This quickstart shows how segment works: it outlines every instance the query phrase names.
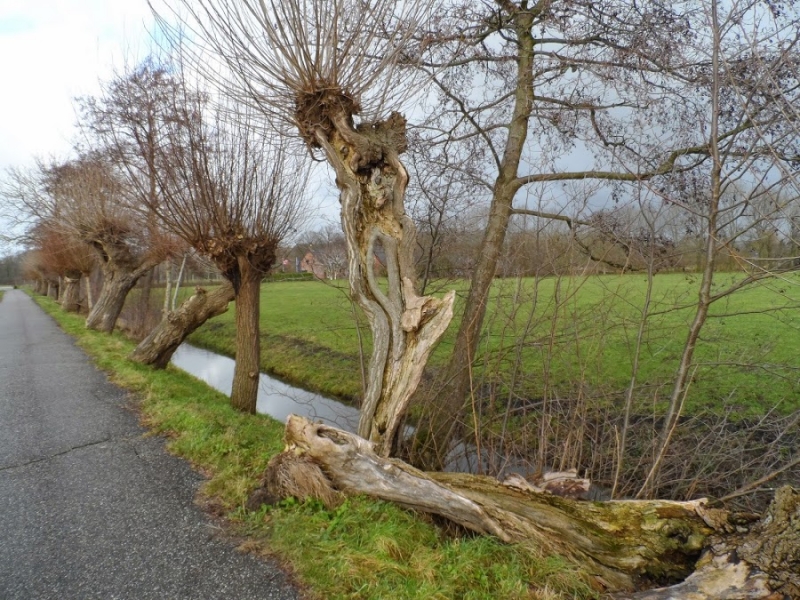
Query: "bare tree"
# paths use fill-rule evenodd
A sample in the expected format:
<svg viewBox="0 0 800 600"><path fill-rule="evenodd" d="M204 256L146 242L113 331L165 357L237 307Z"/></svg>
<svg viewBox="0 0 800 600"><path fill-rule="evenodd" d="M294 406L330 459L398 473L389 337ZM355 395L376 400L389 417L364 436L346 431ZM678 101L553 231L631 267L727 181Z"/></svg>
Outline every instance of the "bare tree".
<svg viewBox="0 0 800 600"><path fill-rule="evenodd" d="M418 295L415 288L414 248L415 229L403 206L409 176L399 157L406 149L406 120L397 112L386 114L395 96L415 87L408 82L400 85L394 78L413 30L429 12L429 3L355 2L351 0L267 2L246 1L235 5L209 0L183 4L190 14L187 24L226 63L232 78L222 82L228 92L244 98L280 125L293 125L312 152L320 152L334 169L340 194L342 224L348 248L350 293L369 319L373 337L373 347L358 433L376 442L384 456L390 452L411 397L420 380L428 356L452 317L453 292L442 300ZM384 289L372 270L376 252L385 254L389 286Z"/></svg>
<svg viewBox="0 0 800 600"><path fill-rule="evenodd" d="M13 211L25 237L43 226L54 229L69 239L77 239L93 248L98 257L103 276L103 286L87 317L87 327L107 332L113 330L128 293L140 278L162 260L170 252L172 240L147 226L141 219L141 213L132 207L131 198L114 165L102 153L86 153L73 160L47 163L40 161L30 170L12 170L4 183L2 191L6 210Z"/></svg>
<svg viewBox="0 0 800 600"><path fill-rule="evenodd" d="M94 248L100 258L103 280L102 289L87 318L86 327L110 333L114 328L127 296L139 279L165 258L171 251L172 241L143 222L140 213L131 206L131 199L112 165L101 155L87 155L76 160L48 168L45 174L45 187L54 199L57 211L53 218L70 227L80 239Z"/></svg>
<svg viewBox="0 0 800 600"><path fill-rule="evenodd" d="M744 0L723 5L712 0L703 6L699 19L710 32L710 38L693 45L693 50L708 69L693 83L707 94L711 105L704 111L708 120L697 134L705 139L705 152L711 163L693 174L700 182L694 205L684 204L698 219L704 230L703 267L695 313L687 334L652 463L638 495L654 495L655 482L682 413L692 377L697 368L694 355L713 304L750 284L775 275L793 264L762 265L740 256L745 277L728 287L714 290L715 274L719 255L744 233L742 229L731 229L730 224L745 213L753 217L744 231L755 229L800 201L800 182L797 178L795 163L800 155L800 116L796 109L800 87L797 68L800 63L800 16L792 10L786 13L754 0ZM748 189L743 188L742 182L748 182Z"/></svg>
<svg viewBox="0 0 800 600"><path fill-rule="evenodd" d="M239 410L255 413L260 367L260 283L276 260L277 247L299 224L304 215L304 191L308 176L308 164L293 153L285 140L265 134L257 119L244 108L228 105L212 110L202 96L186 91L176 108L181 117L171 123L159 161L166 167L157 173L161 196L148 205L167 229L213 261L231 286L203 297L204 319L223 309L234 295L236 303L236 363L230 403ZM179 334L157 348L148 348L157 338L146 339L134 353L133 358L163 365L188 331L184 326L190 323L195 328L201 320L179 320L177 312L172 318L172 330ZM180 321L180 332L174 327Z"/></svg>
<svg viewBox="0 0 800 600"><path fill-rule="evenodd" d="M146 228L150 237L158 237L158 225L152 210L144 210L156 204L161 197L156 172L167 167L158 163L166 125L178 118L174 111L180 84L170 71L171 67L152 55L139 64L125 69L101 84L100 95L77 98L76 103L79 114L79 124L84 134L84 143L94 151L104 153L114 164L121 182L125 186L130 208L143 210L142 226ZM142 274L144 285L139 299L140 317L148 311L152 280L152 269Z"/></svg>

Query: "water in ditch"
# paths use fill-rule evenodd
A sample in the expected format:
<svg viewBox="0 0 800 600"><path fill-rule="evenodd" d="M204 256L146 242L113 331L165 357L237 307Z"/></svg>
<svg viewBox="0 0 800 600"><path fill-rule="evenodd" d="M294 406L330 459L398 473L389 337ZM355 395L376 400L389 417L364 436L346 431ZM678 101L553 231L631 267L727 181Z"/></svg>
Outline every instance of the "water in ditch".
<svg viewBox="0 0 800 600"><path fill-rule="evenodd" d="M356 432L358 424L358 410L335 400L291 386L261 372L257 405L257 412L268 415L284 423L289 414L295 414L336 426L347 431ZM226 395L230 395L232 385L235 360L185 343L177 349L172 358L172 364L194 376Z"/></svg>

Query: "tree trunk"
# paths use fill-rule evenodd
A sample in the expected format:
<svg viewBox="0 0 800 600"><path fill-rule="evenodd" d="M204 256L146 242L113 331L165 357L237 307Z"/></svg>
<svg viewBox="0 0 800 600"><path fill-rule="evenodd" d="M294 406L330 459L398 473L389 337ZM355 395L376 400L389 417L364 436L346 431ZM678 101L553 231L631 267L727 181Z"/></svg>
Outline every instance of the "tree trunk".
<svg viewBox="0 0 800 600"><path fill-rule="evenodd" d="M789 489L781 490L767 515L746 534L747 526L754 520L752 516L731 514L727 511L709 507L704 500L681 502L659 500L594 502L561 498L550 494L501 483L491 478L466 474L424 473L398 460L384 459L376 454L371 443L352 434L293 415L287 421L285 438L288 449L271 462L264 480L273 486L269 491L273 497L286 497L281 485L291 473L291 495L306 495L298 485L304 478L306 469L321 470L333 491L321 492L318 474L313 474L314 488L310 494L331 498L331 493L364 494L399 503L408 508L439 515L480 534L492 534L507 542L533 542L536 546L574 561L596 584L610 590L632 590L635 584L667 580L676 581L690 575L703 548L710 543L721 549L724 540L736 540L723 548L729 558L738 557L748 562L748 575L723 581L725 591L715 594L709 588L704 595L640 596L647 599L686 598L766 598L771 592L795 593L799 584L800 494ZM741 597L730 592L755 586L766 594ZM705 557L694 577L720 559Z"/></svg>
<svg viewBox="0 0 800 600"><path fill-rule="evenodd" d="M92 272L88 272L82 274L85 279L86 283L86 295L87 313L92 311L93 306L92 283L91 280Z"/></svg>
<svg viewBox="0 0 800 600"><path fill-rule="evenodd" d="M800 492L786 486L777 490L773 501L762 519L745 533L713 536L708 550L697 564L697 570L680 584L666 588L653 589L624 597L633 600L711 599L716 600L780 600L791 598L800 598Z"/></svg>
<svg viewBox="0 0 800 600"><path fill-rule="evenodd" d="M233 407L243 412L255 414L257 402L260 368L260 285L263 273L251 265L248 256L237 257L239 281L234 282L235 298L236 348L235 364L231 396L231 403Z"/></svg>
<svg viewBox="0 0 800 600"><path fill-rule="evenodd" d="M59 296L59 287L58 282L50 279L47 279L47 286L46 295L58 302Z"/></svg>
<svg viewBox="0 0 800 600"><path fill-rule="evenodd" d="M418 296L415 289L416 274L413 259L416 232L412 220L405 214L404 201L409 175L398 157L406 148L405 119L395 112L387 120L354 127L351 116L343 106L347 106L347 98L334 98L329 115L330 127L315 129L316 139L336 173L336 181L340 190L341 218L348 252L350 293L367 317L372 331L373 348L359 422L359 434L377 444L379 455L389 456L412 396L418 385L430 354L451 321L455 292L450 292L442 299ZM380 253L387 269L388 281L385 292L374 273L373 264Z"/></svg>
<svg viewBox="0 0 800 600"><path fill-rule="evenodd" d="M193 332L209 319L227 311L228 305L235 297L232 285L226 282L223 286L209 293L204 289L200 288L175 311L168 311L162 320L136 348L129 357L131 360L144 364L148 364L161 369L166 367L178 346Z"/></svg>
<svg viewBox="0 0 800 600"><path fill-rule="evenodd" d="M65 275L64 280L64 287L62 297L62 308L68 312L80 312L80 290L81 276L79 272L78 274L73 276L69 275Z"/></svg>
<svg viewBox="0 0 800 600"><path fill-rule="evenodd" d="M438 383L421 398L425 415L421 421L418 436L410 453L411 460L428 468L443 469L452 440L461 433L466 399L471 389L471 366L474 361L482 328L489 296L511 217L514 197L520 188L518 180L520 162L527 139L530 116L532 112L534 92L533 85L534 43L531 29L535 15L530 11L520 11L512 14L518 39L517 82L514 97L514 108L508 131L505 147L494 186L487 225L473 272L467 299L450 358L437 379Z"/></svg>
<svg viewBox="0 0 800 600"><path fill-rule="evenodd" d="M127 295L135 285L139 278L153 267L148 266L129 271L108 263L104 269L104 279L101 291L86 320L86 327L92 329L107 333L111 333L123 308Z"/></svg>

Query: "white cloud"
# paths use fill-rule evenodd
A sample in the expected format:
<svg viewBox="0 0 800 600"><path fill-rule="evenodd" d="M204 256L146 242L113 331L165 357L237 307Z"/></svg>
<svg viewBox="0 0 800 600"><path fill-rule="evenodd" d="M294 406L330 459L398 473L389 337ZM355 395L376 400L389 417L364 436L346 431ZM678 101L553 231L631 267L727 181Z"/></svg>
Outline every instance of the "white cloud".
<svg viewBox="0 0 800 600"><path fill-rule="evenodd" d="M3 91L0 95L0 168L29 163L33 156L64 155L68 152L75 133L75 116L72 99L76 96L97 93L99 80L107 79L112 75L114 66L121 67L126 60L135 61L146 54L149 44L147 29L153 21L146 0L35 0L3 0L0 6L0 77Z"/></svg>

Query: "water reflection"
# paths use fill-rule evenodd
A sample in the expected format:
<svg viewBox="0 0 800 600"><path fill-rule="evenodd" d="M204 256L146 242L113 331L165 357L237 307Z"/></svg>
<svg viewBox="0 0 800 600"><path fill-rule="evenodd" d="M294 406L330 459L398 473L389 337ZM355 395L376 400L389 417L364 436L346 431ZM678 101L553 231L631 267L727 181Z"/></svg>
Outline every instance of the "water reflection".
<svg viewBox="0 0 800 600"><path fill-rule="evenodd" d="M260 377L257 405L257 412L268 415L284 423L289 414L295 414L336 426L347 431L356 432L358 423L358 411L354 408L326 397L291 386L262 373ZM204 381L212 387L227 395L231 392L235 360L183 343L174 354L171 362L179 368Z"/></svg>

